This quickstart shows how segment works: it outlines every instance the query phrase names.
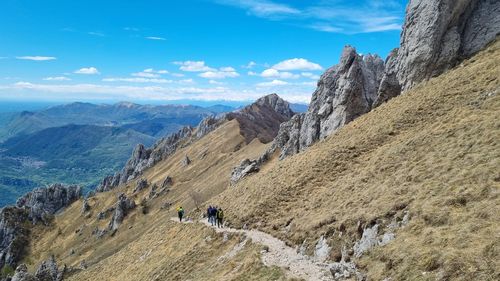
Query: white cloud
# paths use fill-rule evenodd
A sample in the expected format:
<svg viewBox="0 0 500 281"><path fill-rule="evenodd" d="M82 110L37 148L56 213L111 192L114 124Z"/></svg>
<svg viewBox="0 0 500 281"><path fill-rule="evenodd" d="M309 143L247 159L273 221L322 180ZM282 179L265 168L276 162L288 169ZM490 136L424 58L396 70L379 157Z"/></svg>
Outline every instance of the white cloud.
<svg viewBox="0 0 500 281"><path fill-rule="evenodd" d="M225 84L225 83L214 80L209 80L209 84L217 85L221 85Z"/></svg>
<svg viewBox="0 0 500 281"><path fill-rule="evenodd" d="M131 27L124 27L126 28L122 28L126 31L130 31L137 32L141 30L139 28Z"/></svg>
<svg viewBox="0 0 500 281"><path fill-rule="evenodd" d="M220 70L215 70L204 72L198 75L201 76L199 77L210 79L218 79L231 78L238 77L240 73L237 73L233 67L222 67L218 69Z"/></svg>
<svg viewBox="0 0 500 281"><path fill-rule="evenodd" d="M104 82L121 82L140 83L159 83L163 84L164 83L170 83L174 82L172 80L153 78L135 77L133 78L105 78L101 80Z"/></svg>
<svg viewBox="0 0 500 281"><path fill-rule="evenodd" d="M288 85L289 83L285 81L279 80L273 80L269 82L265 82L259 83L256 85L259 87L270 87L281 86Z"/></svg>
<svg viewBox="0 0 500 281"><path fill-rule="evenodd" d="M144 38L151 40L165 41L166 39L167 38L153 36L149 36Z"/></svg>
<svg viewBox="0 0 500 281"><path fill-rule="evenodd" d="M402 1L394 0L368 0L356 1L356 5L351 5L349 1L335 0L309 1L309 5L294 6L290 4L284 4L269 0L216 0L217 3L236 7L246 10L248 14L253 15L275 21L286 21L294 25L313 29L324 32L349 34L379 32L393 30L400 30L404 15L404 5Z"/></svg>
<svg viewBox="0 0 500 281"><path fill-rule="evenodd" d="M82 68L78 70L77 70L73 73L80 74L93 75L100 74L100 73L97 68L93 67L89 67L87 68Z"/></svg>
<svg viewBox="0 0 500 281"><path fill-rule="evenodd" d="M272 67L274 69L283 71L298 70L322 70L323 68L318 64L314 63L302 58L292 58L294 59L290 59L282 61L276 64Z"/></svg>
<svg viewBox="0 0 500 281"><path fill-rule="evenodd" d="M76 96L81 99L104 100L124 99L153 100L163 100L167 101L178 100L203 100L210 101L217 100L240 101L253 101L265 94L267 88L232 88L215 85L208 87L186 87L178 83L137 86L128 85L104 84L38 84L27 82L20 82L9 85L0 85L0 97L15 97L21 99L32 100L37 98L54 99L68 99L73 100ZM279 85L279 90L272 89L278 93L280 96L289 101L306 103L310 101L311 94L314 89L313 86L296 83L289 83L284 85Z"/></svg>
<svg viewBox="0 0 500 281"><path fill-rule="evenodd" d="M56 59L56 57L44 56L19 56L15 58L21 60L43 61L57 60Z"/></svg>
<svg viewBox="0 0 500 281"><path fill-rule="evenodd" d="M130 75L137 77L151 78L155 78L160 77L160 76L161 75L157 74L151 72L143 71L144 72L133 73Z"/></svg>
<svg viewBox="0 0 500 281"><path fill-rule="evenodd" d="M292 72L281 72L275 69L271 68L263 71L260 75L261 77L268 78L272 78L291 79L296 79L300 77L300 75L291 73Z"/></svg>
<svg viewBox="0 0 500 281"><path fill-rule="evenodd" d="M258 76L259 74L253 71L249 71L247 74L247 75L252 76Z"/></svg>
<svg viewBox="0 0 500 281"><path fill-rule="evenodd" d="M234 71L208 71L200 74L199 75L200 77L210 79L217 79L232 78L240 76L238 75L240 74Z"/></svg>
<svg viewBox="0 0 500 281"><path fill-rule="evenodd" d="M251 61L246 65L242 66L242 67L247 69L251 69L257 65L257 63L253 61Z"/></svg>
<svg viewBox="0 0 500 281"><path fill-rule="evenodd" d="M180 66L179 70L190 72L198 72L215 71L215 69L210 67L206 65L204 61L187 61L181 62L178 61L173 63Z"/></svg>
<svg viewBox="0 0 500 281"><path fill-rule="evenodd" d="M94 36L101 37L105 37L105 34L104 34L100 32L87 32L87 34Z"/></svg>
<svg viewBox="0 0 500 281"><path fill-rule="evenodd" d="M249 14L252 14L259 17L270 18L277 18L288 15L296 15L300 13L300 11L286 4L282 4L267 0L218 0L219 3L233 6L241 8L247 10Z"/></svg>
<svg viewBox="0 0 500 281"><path fill-rule="evenodd" d="M195 84L196 82L191 78L187 79L185 79L177 81L180 84Z"/></svg>
<svg viewBox="0 0 500 281"><path fill-rule="evenodd" d="M314 80L318 80L320 77L319 75L309 72L303 72L300 74L304 77L306 77Z"/></svg>
<svg viewBox="0 0 500 281"><path fill-rule="evenodd" d="M58 76L56 77L49 77L43 78L43 80L48 81L70 81L71 79L67 77L62 76Z"/></svg>
<svg viewBox="0 0 500 281"><path fill-rule="evenodd" d="M227 72L235 72L236 70L232 67L222 67L221 66L220 71Z"/></svg>
<svg viewBox="0 0 500 281"><path fill-rule="evenodd" d="M158 70L157 73L160 74L167 74L170 73L166 70Z"/></svg>
<svg viewBox="0 0 500 281"><path fill-rule="evenodd" d="M171 73L172 76L177 77L184 77L185 75L181 73Z"/></svg>

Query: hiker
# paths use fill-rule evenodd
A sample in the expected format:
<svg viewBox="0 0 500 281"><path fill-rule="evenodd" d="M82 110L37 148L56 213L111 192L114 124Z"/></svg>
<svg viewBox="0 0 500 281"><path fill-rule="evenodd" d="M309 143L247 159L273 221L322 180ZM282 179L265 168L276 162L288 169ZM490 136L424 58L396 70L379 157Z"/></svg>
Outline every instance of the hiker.
<svg viewBox="0 0 500 281"><path fill-rule="evenodd" d="M209 205L207 209L207 213L206 213L208 220L209 224L211 221L211 212L212 206Z"/></svg>
<svg viewBox="0 0 500 281"><path fill-rule="evenodd" d="M180 223L181 221L182 223L182 219L184 214L184 210L182 206L179 206L177 210Z"/></svg>
<svg viewBox="0 0 500 281"><path fill-rule="evenodd" d="M217 225L219 228L223 228L223 225L224 213L222 209L223 208L219 208L216 214L217 220Z"/></svg>
<svg viewBox="0 0 500 281"><path fill-rule="evenodd" d="M212 206L211 213L211 225L214 226L215 226L216 222L217 208L215 205L213 208Z"/></svg>

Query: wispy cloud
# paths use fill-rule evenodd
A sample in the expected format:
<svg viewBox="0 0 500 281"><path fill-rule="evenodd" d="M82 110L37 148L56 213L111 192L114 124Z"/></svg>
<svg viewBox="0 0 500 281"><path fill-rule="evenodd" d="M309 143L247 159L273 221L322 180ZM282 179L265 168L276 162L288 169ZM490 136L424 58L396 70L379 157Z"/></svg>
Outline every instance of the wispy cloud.
<svg viewBox="0 0 500 281"><path fill-rule="evenodd" d="M289 83L285 81L279 80L273 80L269 82L262 82L257 84L258 87L270 87L281 86L288 85Z"/></svg>
<svg viewBox="0 0 500 281"><path fill-rule="evenodd" d="M59 76L55 77L48 77L42 79L45 81L70 81L71 79L67 77L63 76Z"/></svg>
<svg viewBox="0 0 500 281"><path fill-rule="evenodd" d="M158 78L149 78L139 77L135 77L133 78L105 78L101 80L104 82L121 82L140 83L161 83L159 84L172 83L173 81L174 80L170 80Z"/></svg>
<svg viewBox="0 0 500 281"><path fill-rule="evenodd" d="M100 74L100 73L97 68L93 67L86 67L79 69L73 72L77 74L95 75Z"/></svg>
<svg viewBox="0 0 500 281"><path fill-rule="evenodd" d="M220 86L218 83L208 87L203 87L185 86L181 83L175 83L159 85L149 85L139 86L135 85L97 84L40 84L28 82L20 82L8 85L0 85L0 97L11 97L14 92L18 98L24 98L32 100L35 97L53 98L56 99L67 98L72 99L76 93L81 99L116 99L167 100L183 100L187 99L196 100L208 100L248 101L257 99L267 92L276 91L271 87L278 87L280 96L291 102L308 102L310 98L311 86L300 83L293 84L282 81L276 80L260 86L256 88L245 88L243 89Z"/></svg>
<svg viewBox="0 0 500 281"><path fill-rule="evenodd" d="M392 0L364 0L356 1L355 5L350 0L322 0L310 1L308 6L295 7L290 4L284 4L277 1L265 0L215 0L216 3L235 7L246 10L249 15L251 15L272 20L286 21L296 25L324 32L349 34L377 32L392 30L400 30L404 14L404 7L402 1Z"/></svg>
<svg viewBox="0 0 500 281"><path fill-rule="evenodd" d="M269 18L279 18L285 16L292 15L296 15L301 13L301 11L292 7L288 5L266 0L217 0L218 3L238 7L244 9L250 14L260 17Z"/></svg>
<svg viewBox="0 0 500 281"><path fill-rule="evenodd" d="M205 72L199 74L200 77L208 79L215 79L234 78L240 76L239 73L236 72L234 68L230 67L222 67L218 69L220 70L213 70Z"/></svg>
<svg viewBox="0 0 500 281"><path fill-rule="evenodd" d="M88 36L89 35L100 37L105 37L105 34L101 32L90 31L92 32L87 32Z"/></svg>
<svg viewBox="0 0 500 281"><path fill-rule="evenodd" d="M177 61L172 63L180 66L179 69L183 71L190 72L198 72L215 71L215 69L210 67L206 65L204 61Z"/></svg>
<svg viewBox="0 0 500 281"><path fill-rule="evenodd" d="M15 58L21 60L41 61L45 61L56 60L56 57L46 56L19 56Z"/></svg>
<svg viewBox="0 0 500 281"><path fill-rule="evenodd" d="M135 27L125 27L122 29L126 31L139 32L140 30L140 29Z"/></svg>
<svg viewBox="0 0 500 281"><path fill-rule="evenodd" d="M0 60L3 59L7 59L9 57L1 57L0 55Z"/></svg>
<svg viewBox="0 0 500 281"><path fill-rule="evenodd" d="M144 37L147 39L150 40L165 41L166 39L167 38L153 36Z"/></svg>

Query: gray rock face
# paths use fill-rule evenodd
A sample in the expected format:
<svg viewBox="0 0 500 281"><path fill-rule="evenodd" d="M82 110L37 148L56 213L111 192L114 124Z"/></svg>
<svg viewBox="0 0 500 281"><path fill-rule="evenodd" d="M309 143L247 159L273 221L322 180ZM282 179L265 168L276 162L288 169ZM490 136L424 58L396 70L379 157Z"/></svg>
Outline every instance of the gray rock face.
<svg viewBox="0 0 500 281"><path fill-rule="evenodd" d="M259 170L257 161L254 160L252 161L248 159L244 159L240 164L240 165L234 168L231 175L231 183L233 184L237 182L243 178L244 177L252 173L260 171Z"/></svg>
<svg viewBox="0 0 500 281"><path fill-rule="evenodd" d="M475 54L487 44L493 41L500 32L500 1L494 0L411 0L407 7L406 17L401 38L401 42L396 69L398 79L403 90L407 90L418 83L440 74L456 65L465 58Z"/></svg>
<svg viewBox="0 0 500 281"><path fill-rule="evenodd" d="M59 270L56 262L54 257L52 257L48 260L42 262L38 268L35 274L35 277L40 281L59 281L63 280L63 272L59 272Z"/></svg>
<svg viewBox="0 0 500 281"><path fill-rule="evenodd" d="M20 264L16 269L15 273L11 280L12 281L38 281L38 279L33 276L34 275L29 274L27 267L25 264Z"/></svg>
<svg viewBox="0 0 500 281"><path fill-rule="evenodd" d="M82 208L81 213L84 214L90 210L90 205L88 203L88 199L84 199L82 206Z"/></svg>
<svg viewBox="0 0 500 281"><path fill-rule="evenodd" d="M0 268L4 268L4 265L8 265L14 269L23 256L25 251L25 247L28 243L29 231L24 222L28 221L28 211L24 209L15 207L6 207L0 210Z"/></svg>
<svg viewBox="0 0 500 281"><path fill-rule="evenodd" d="M273 93L273 94L268 95L258 99L254 104L262 107L263 106L269 106L277 113L283 116L288 118L288 119L292 117L295 113L292 111L288 102L280 98L277 94Z"/></svg>
<svg viewBox="0 0 500 281"><path fill-rule="evenodd" d="M149 185L146 179L144 178L140 178L142 179L137 180L135 190L134 188L133 193L139 192L140 191L148 187Z"/></svg>
<svg viewBox="0 0 500 281"><path fill-rule="evenodd" d="M131 157L127 162L121 174L120 181L122 183L126 183L126 182L135 178L139 175L141 175L143 170L144 170L143 166L147 163L143 160L148 160L151 154L151 149L146 149L143 144L138 144L134 150Z"/></svg>
<svg viewBox="0 0 500 281"><path fill-rule="evenodd" d="M324 138L361 115L370 111L373 103L376 99L378 90L384 74L384 63L381 58L375 55L360 56L352 46L346 46L342 53L339 64L328 69L321 77L316 90L313 94L309 108L307 112L298 116L294 116L290 121L282 124L269 153L273 152L279 148L281 152L280 158L297 153L319 140Z"/></svg>
<svg viewBox="0 0 500 281"><path fill-rule="evenodd" d="M28 209L30 220L34 223L41 221L47 224L46 217L47 215L51 215L56 213L80 198L81 196L81 188L75 185L67 186L60 184L54 184L46 188L37 188L18 199L16 203L17 207Z"/></svg>
<svg viewBox="0 0 500 281"><path fill-rule="evenodd" d="M377 97L372 107L376 107L386 102L390 99L397 96L401 93L401 87L397 78L396 68L397 64L398 49L393 49L386 60L385 64L385 68L384 75L381 81L378 91Z"/></svg>
<svg viewBox="0 0 500 281"><path fill-rule="evenodd" d="M118 201L116 204L115 211L111 220L108 226L108 229L112 231L116 231L121 223L122 223L125 217L130 211L136 207L136 205L134 201L126 197L124 193L123 193L119 195Z"/></svg>

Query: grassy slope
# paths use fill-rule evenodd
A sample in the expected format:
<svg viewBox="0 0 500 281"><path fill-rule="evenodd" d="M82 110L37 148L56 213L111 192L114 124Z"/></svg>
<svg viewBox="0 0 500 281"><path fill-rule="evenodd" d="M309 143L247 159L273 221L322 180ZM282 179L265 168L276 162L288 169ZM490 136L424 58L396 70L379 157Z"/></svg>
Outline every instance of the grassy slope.
<svg viewBox="0 0 500 281"><path fill-rule="evenodd" d="M184 206L186 210L193 211L194 205L189 193L195 191L204 199L217 195L228 187L230 170L243 159L257 157L267 147L256 140L245 146L245 140L239 133L238 123L234 119L188 147L181 149L167 160L160 163L146 172L145 177L151 182L160 184L167 175L173 178L174 184L169 192L148 203L150 214L142 215L140 206L127 217L114 237L97 238L91 233L96 227L105 228L111 217L101 221L96 220L97 213L106 209L115 203L119 193L125 192L138 203L149 193L149 189L131 196L135 182L106 193L101 193L90 199L91 217L85 219L80 212L81 200L56 217L53 227L38 226L32 233L30 256L26 261L31 269L42 260L54 254L59 262L77 266L83 259L90 265L89 269L73 276L69 280L152 280L283 280L281 269L266 267L261 263L259 253L261 248L249 242L240 253L233 258L221 261L219 257L232 250L239 241L239 237L235 236L224 242L221 235L195 224L180 225L169 220L175 215L174 208L168 209L159 208L166 202ZM188 155L193 162L185 168L181 164L184 155ZM81 228L80 234L74 232ZM73 248L76 254L70 254Z"/></svg>
<svg viewBox="0 0 500 281"><path fill-rule="evenodd" d="M260 172L244 180L235 187L228 188L231 168L244 158L255 158L267 147L255 141L246 146L234 120L147 171L145 176L151 182L161 182L166 175L173 176L174 184L170 192L150 202L151 214L144 215L137 209L129 215L115 236L97 240L91 233L96 226L103 228L109 220L96 221L96 214L114 204L120 192L131 193L134 183L91 198L92 218L85 219L80 213L81 201L56 217L55 226L37 228L33 233L31 256L27 261L33 265L54 253L60 262L76 265L85 258L90 268L73 276L71 280L189 280L263 280L282 277L280 270L264 268L258 261L257 248L246 248L239 257L221 264L216 260L237 242L232 239L224 246L218 236L210 247L204 239L212 233L195 225L177 225L168 220L175 212L158 208L165 202L184 205L192 216L193 203L188 193L196 189L209 204L215 201L225 208L227 218L237 227L246 223L297 245L305 241L310 253L320 235L326 236L334 252L357 238L357 222L380 221L396 209L407 208L411 217L409 225L396 231L396 239L388 245L374 249L355 262L375 281L390 276L395 280L494 280L499 278L499 224L500 204L498 196L499 180L499 110L500 42L456 69L426 83L359 118L335 134L304 152L282 161L272 161ZM181 161L186 154L194 161L190 166L182 168ZM149 190L145 190L133 197L138 203ZM142 263L139 258L151 250L150 259ZM81 236L74 232L82 226Z"/></svg>
<svg viewBox="0 0 500 281"><path fill-rule="evenodd" d="M401 207L409 210L411 217L410 224L396 233L396 240L387 246L378 248L358 261L362 268L375 281L392 275L393 280L498 280L500 276L500 226L498 222L500 217L499 181L500 153L499 143L500 137L500 41L446 74L425 83L354 121L330 137L298 155L268 164L265 171L245 179L238 186L223 193L217 201L226 207L226 212L234 225L249 224L299 246L307 237L310 252L320 235L326 235L334 251L339 251L343 244L350 243L357 235L357 222L377 222ZM290 231L284 227L291 221Z"/></svg>

